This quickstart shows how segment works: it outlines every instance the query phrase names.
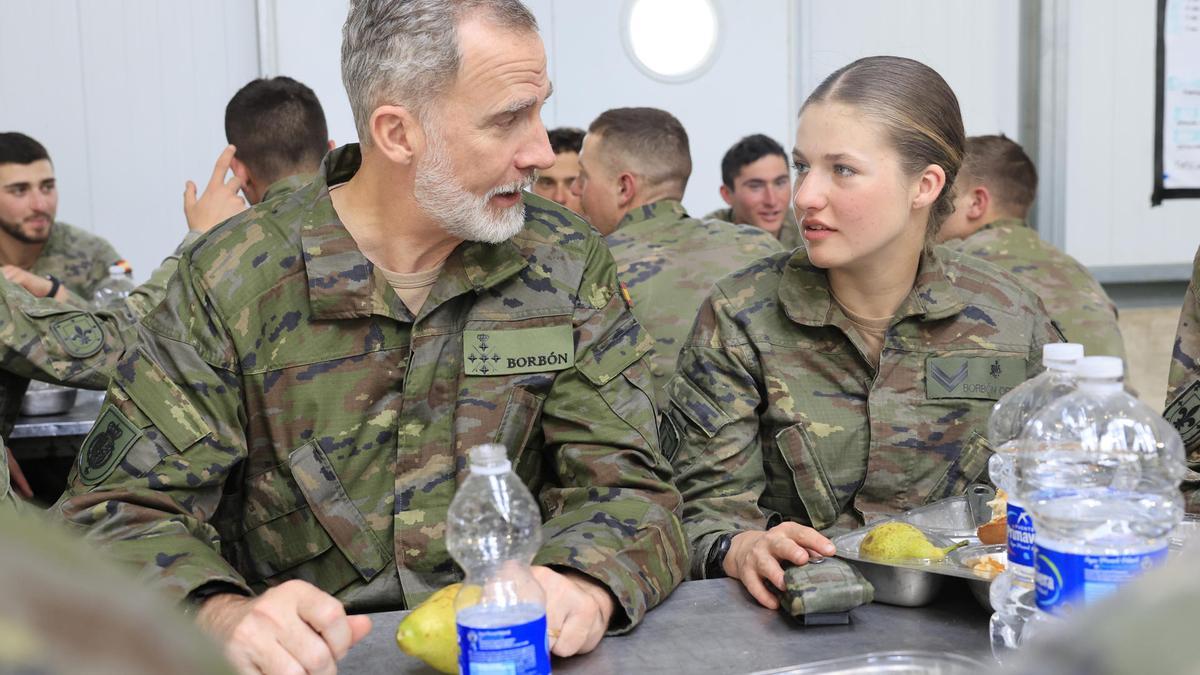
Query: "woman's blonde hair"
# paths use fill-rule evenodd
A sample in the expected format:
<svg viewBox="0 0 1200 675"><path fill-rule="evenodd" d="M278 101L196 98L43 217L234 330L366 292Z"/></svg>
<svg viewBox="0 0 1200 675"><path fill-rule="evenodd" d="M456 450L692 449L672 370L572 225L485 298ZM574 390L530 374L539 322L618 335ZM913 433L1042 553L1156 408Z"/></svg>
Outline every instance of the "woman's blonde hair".
<svg viewBox="0 0 1200 675"><path fill-rule="evenodd" d="M915 60L891 56L877 56L860 59L832 73L812 93L801 108L801 114L811 103L834 102L852 106L882 125L900 157L902 169L910 176L919 175L928 165L935 164L945 170L945 184L932 206L927 224L926 241L932 243L940 226L953 211L953 183L962 165L965 149L965 134L957 98L946 82L936 71Z"/></svg>

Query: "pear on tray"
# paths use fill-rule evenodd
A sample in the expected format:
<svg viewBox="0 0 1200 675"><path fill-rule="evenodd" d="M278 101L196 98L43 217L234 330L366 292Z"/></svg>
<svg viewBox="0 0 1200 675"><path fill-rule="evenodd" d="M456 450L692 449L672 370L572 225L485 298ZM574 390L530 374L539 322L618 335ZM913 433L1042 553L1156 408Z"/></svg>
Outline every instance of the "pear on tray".
<svg viewBox="0 0 1200 675"><path fill-rule="evenodd" d="M966 540L944 548L934 545L918 528L906 523L892 521L877 526L870 530L860 544L859 553L862 557L883 562L897 562L919 560L942 561L948 553L967 544Z"/></svg>

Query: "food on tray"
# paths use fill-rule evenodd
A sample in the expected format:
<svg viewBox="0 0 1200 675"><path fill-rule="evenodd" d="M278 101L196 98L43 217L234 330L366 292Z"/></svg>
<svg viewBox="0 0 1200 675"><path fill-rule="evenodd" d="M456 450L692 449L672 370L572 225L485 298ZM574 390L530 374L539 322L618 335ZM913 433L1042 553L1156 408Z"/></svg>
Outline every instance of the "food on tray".
<svg viewBox="0 0 1200 675"><path fill-rule="evenodd" d="M989 577L993 577L1004 571L1005 567L1005 562L1001 556L981 556L970 561L971 570Z"/></svg>
<svg viewBox="0 0 1200 675"><path fill-rule="evenodd" d="M997 489L995 498L986 503L991 508L993 516L991 520L978 528L977 535L982 544L1001 544L1007 541L1007 496L1005 490Z"/></svg>
<svg viewBox="0 0 1200 675"><path fill-rule="evenodd" d="M892 521L882 524L871 529L860 544L859 552L863 557L881 561L926 560L938 561L944 559L949 552L966 545L966 541L943 548L936 546L918 529L910 524Z"/></svg>

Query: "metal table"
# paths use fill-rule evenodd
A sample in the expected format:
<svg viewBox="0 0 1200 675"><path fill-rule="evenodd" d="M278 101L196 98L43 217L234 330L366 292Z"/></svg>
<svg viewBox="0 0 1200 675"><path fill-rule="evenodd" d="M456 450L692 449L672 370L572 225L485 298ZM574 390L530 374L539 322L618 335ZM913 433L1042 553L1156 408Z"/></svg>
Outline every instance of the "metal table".
<svg viewBox="0 0 1200 675"><path fill-rule="evenodd" d="M29 416L18 417L10 437L12 439L69 436L82 436L88 434L93 426L98 415L105 393L104 391L78 390L75 404L72 409L59 415Z"/></svg>
<svg viewBox="0 0 1200 675"><path fill-rule="evenodd" d="M718 579L683 583L661 606L649 613L640 627L626 636L606 637L592 654L554 661L555 673L744 673L878 651L909 650L949 651L987 661L990 649L987 626L990 613L974 600L965 584L948 584L932 605L920 608L895 607L876 603L855 609L851 625L802 627L793 624L780 614L760 607L734 580ZM396 627L407 612L374 613L372 631L339 662L339 672L368 675L402 673L436 674L435 670L399 651L394 639Z"/></svg>

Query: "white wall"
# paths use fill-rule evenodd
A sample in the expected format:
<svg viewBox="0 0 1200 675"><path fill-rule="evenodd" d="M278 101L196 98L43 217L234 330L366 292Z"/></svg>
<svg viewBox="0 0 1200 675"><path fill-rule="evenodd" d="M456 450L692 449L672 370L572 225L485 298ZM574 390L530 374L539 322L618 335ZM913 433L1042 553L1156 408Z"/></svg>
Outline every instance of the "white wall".
<svg viewBox="0 0 1200 675"><path fill-rule="evenodd" d="M1065 250L1087 265L1116 280L1154 275L1186 279L1200 238L1200 200L1168 200L1158 207L1151 207L1154 147L1156 3L1119 0L1070 0L1059 14L1065 16L1064 44L1055 44L1058 57L1064 60L1066 77L1061 128L1056 130L1063 142L1064 168L1058 179L1063 201L1059 216L1065 223ZM1054 189L1054 175L1043 178L1041 189ZM1141 269L1120 270L1131 265Z"/></svg>
<svg viewBox="0 0 1200 675"><path fill-rule="evenodd" d="M60 195L58 218L105 236L133 264L136 278L143 279L175 248L187 230L181 209L184 183L189 178L203 186L224 143L223 108L233 92L258 74L255 6L243 0L217 0L199 3L159 2L155 0L44 0L0 0L0 130L19 130L43 142L54 160Z"/></svg>

